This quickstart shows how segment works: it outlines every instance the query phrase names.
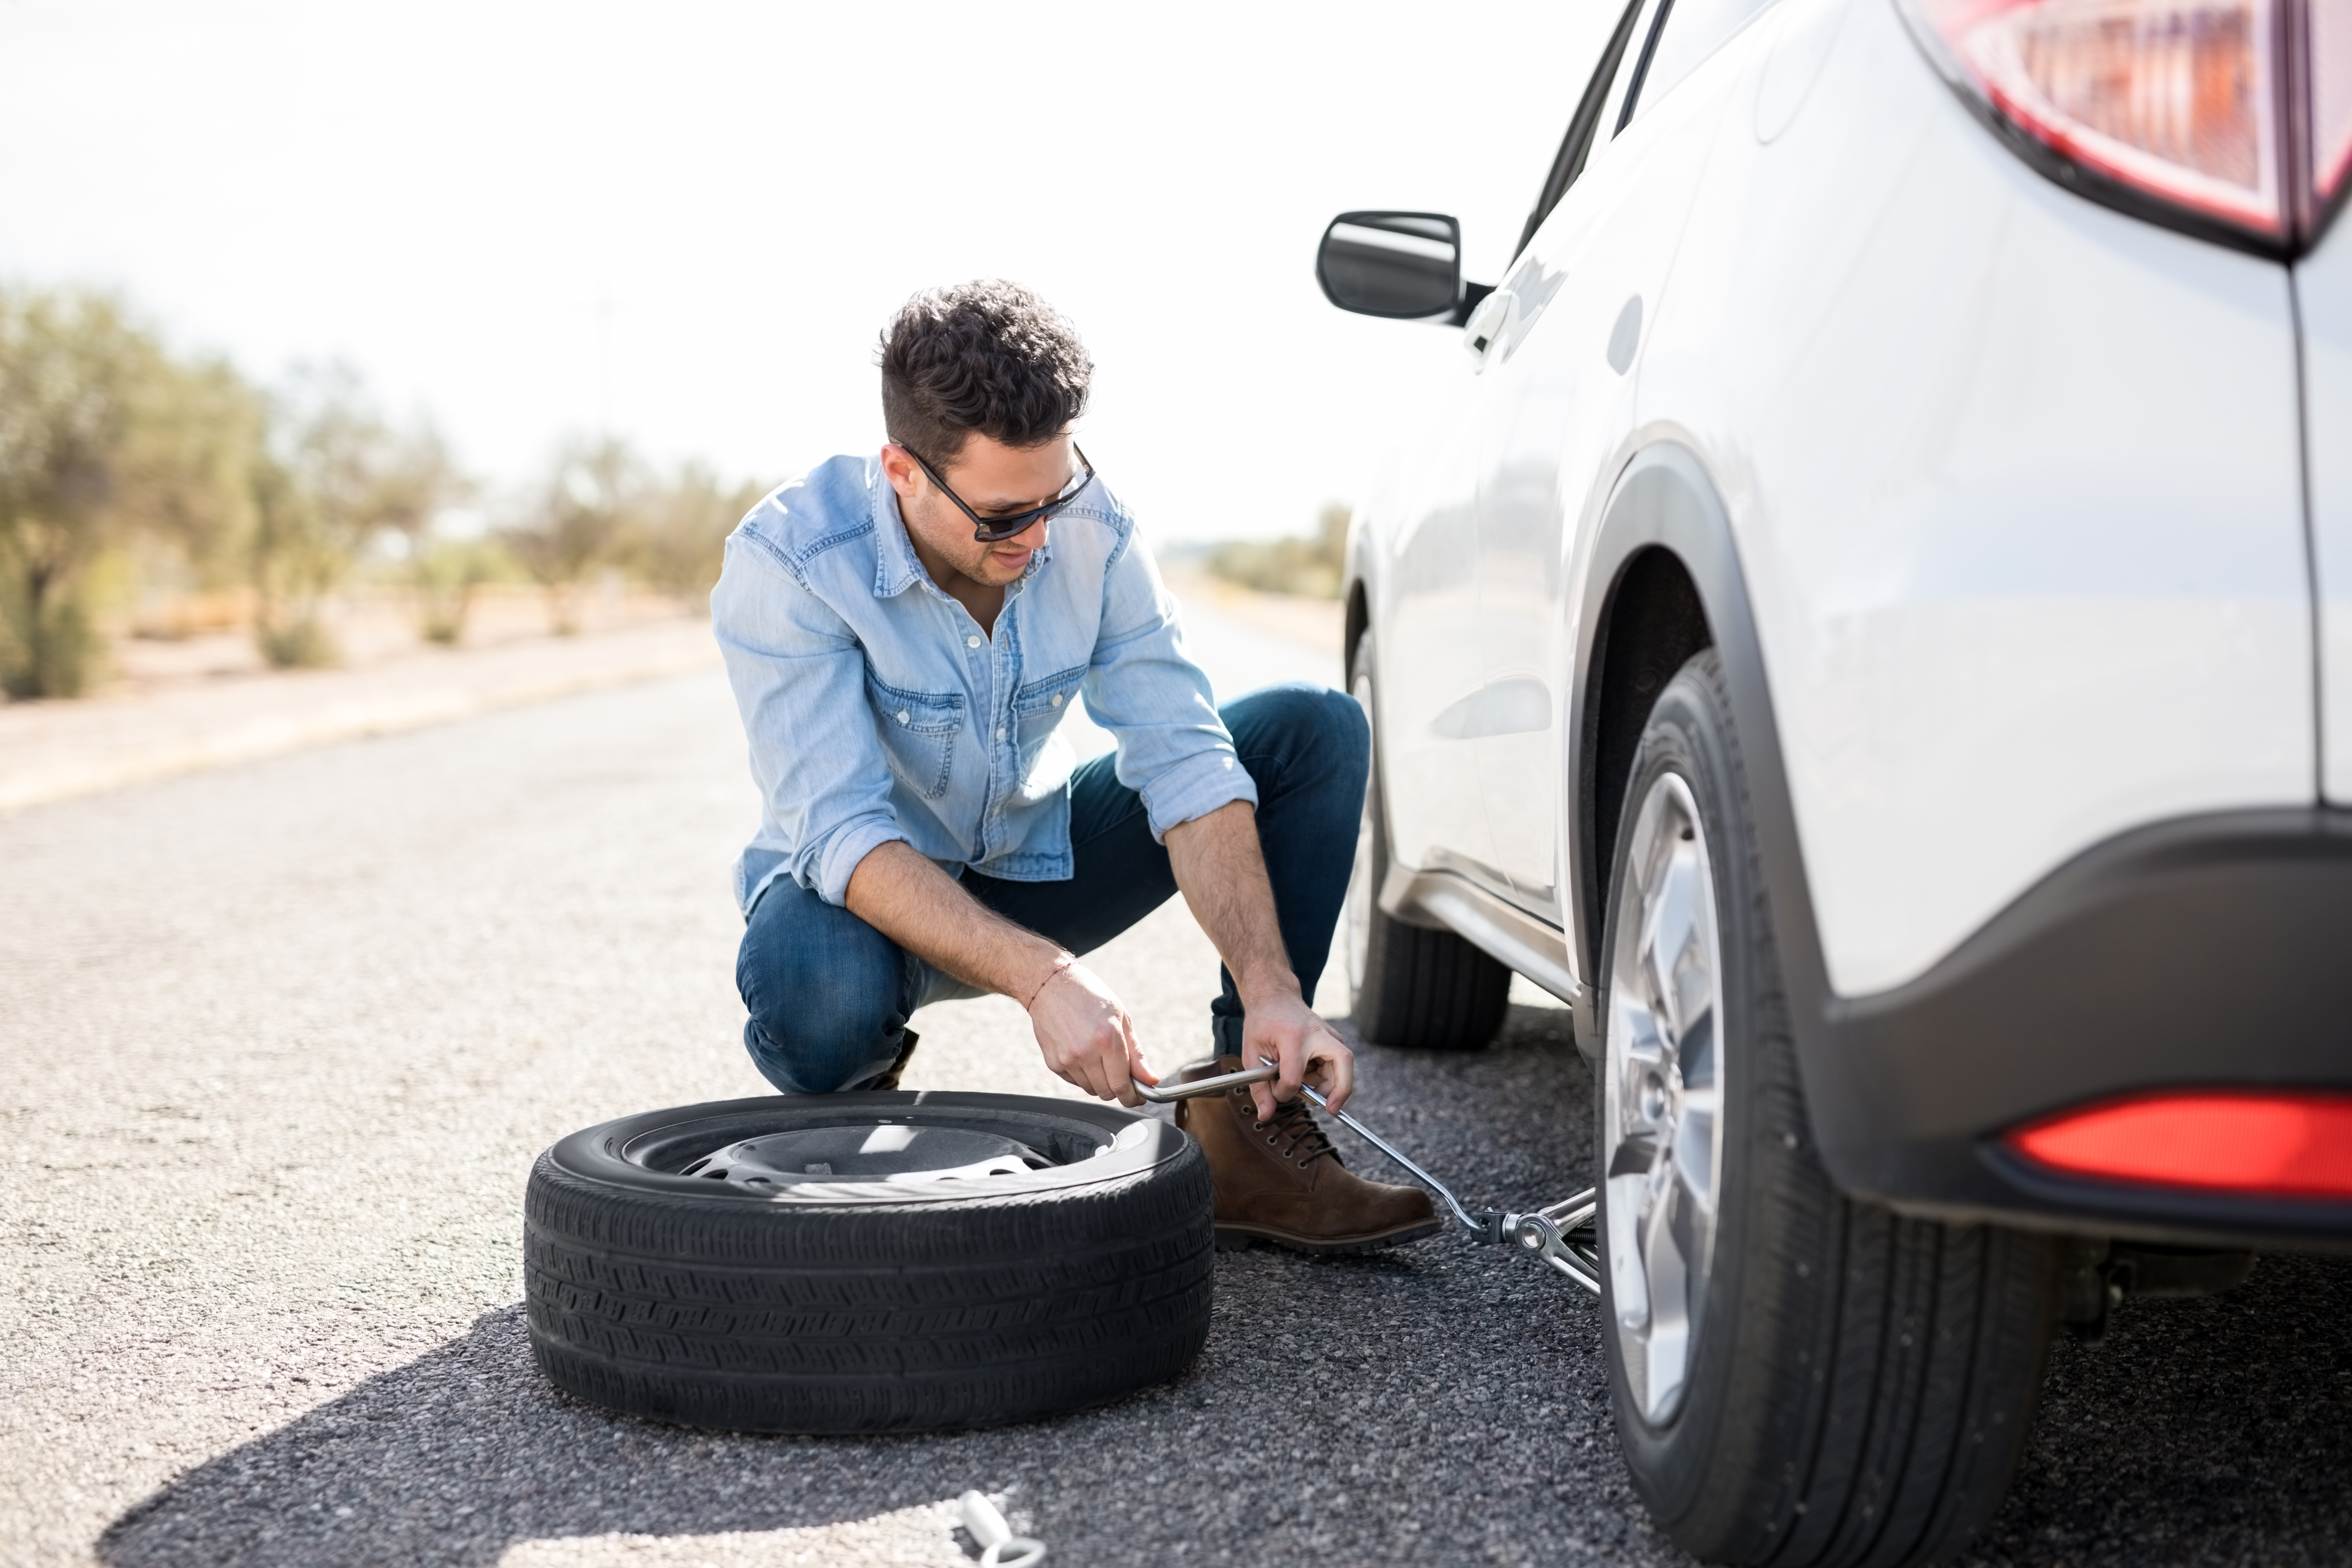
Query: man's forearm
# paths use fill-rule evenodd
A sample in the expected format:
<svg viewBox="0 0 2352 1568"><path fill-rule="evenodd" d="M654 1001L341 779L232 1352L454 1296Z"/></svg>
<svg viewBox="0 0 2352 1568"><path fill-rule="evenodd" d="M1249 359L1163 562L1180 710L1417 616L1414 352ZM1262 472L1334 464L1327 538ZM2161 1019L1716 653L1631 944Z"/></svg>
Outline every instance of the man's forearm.
<svg viewBox="0 0 2352 1568"><path fill-rule="evenodd" d="M929 860L903 841L880 844L859 862L847 883L845 903L850 911L904 948L965 983L1026 1002L1065 955L1057 945L987 909Z"/></svg>
<svg viewBox="0 0 2352 1568"><path fill-rule="evenodd" d="M1224 959L1245 1013L1245 1037L1238 1048L1244 1059L1275 1060L1282 1071L1276 1082L1253 1084L1249 1089L1261 1120L1275 1115L1277 1101L1292 1098L1303 1081L1315 1081L1334 1110L1344 1105L1352 1089L1352 1056L1343 1041L1307 1005L1281 936L1277 910L1257 833L1255 810L1247 802L1235 802L1168 831L1165 839L1176 879L1197 920ZM1233 1049L1231 1043L1220 1040L1221 1052Z"/></svg>
<svg viewBox="0 0 2352 1568"><path fill-rule="evenodd" d="M1281 938L1276 908L1256 828L1255 810L1246 801L1236 801L1168 830L1165 838L1174 878L1194 916L1224 961L1245 1008L1255 1007L1267 998L1298 995L1299 988Z"/></svg>

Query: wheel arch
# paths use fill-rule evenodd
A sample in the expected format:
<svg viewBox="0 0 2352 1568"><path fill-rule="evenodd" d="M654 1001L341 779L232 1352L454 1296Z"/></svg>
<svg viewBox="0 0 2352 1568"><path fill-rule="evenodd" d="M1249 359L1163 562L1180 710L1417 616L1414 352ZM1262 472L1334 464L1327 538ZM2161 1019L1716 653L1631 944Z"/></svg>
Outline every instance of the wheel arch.
<svg viewBox="0 0 2352 1568"><path fill-rule="evenodd" d="M1811 1116L1818 1130L1826 1110L1833 1122L1844 1107L1834 1082L1823 1082L1829 990L1763 658L1728 510L1700 457L1680 441L1663 440L1639 450L1618 477L1595 532L1583 575L1564 758L1573 806L1565 838L1566 910L1580 973L1597 995L1604 984L1599 952L1608 879L1625 790L1643 726L1659 690L1687 658L1711 646L1722 663L1745 770L1745 788L1766 881L1768 905Z"/></svg>
<svg viewBox="0 0 2352 1568"><path fill-rule="evenodd" d="M1715 642L1704 605L1684 560L1666 546L1645 543L1634 549L1616 572L1595 619L1587 695L1580 705L1573 828L1582 863L1592 869L1577 892L1584 931L1591 933L1593 946L1580 949L1588 975L1597 975L1597 945L1603 925L1608 867L1612 866L1624 793L1643 729L1661 690L1685 661Z"/></svg>
<svg viewBox="0 0 2352 1568"><path fill-rule="evenodd" d="M1360 574L1350 580L1346 595L1341 652L1343 680L1352 668L1357 647L1369 626L1369 603L1365 582Z"/></svg>

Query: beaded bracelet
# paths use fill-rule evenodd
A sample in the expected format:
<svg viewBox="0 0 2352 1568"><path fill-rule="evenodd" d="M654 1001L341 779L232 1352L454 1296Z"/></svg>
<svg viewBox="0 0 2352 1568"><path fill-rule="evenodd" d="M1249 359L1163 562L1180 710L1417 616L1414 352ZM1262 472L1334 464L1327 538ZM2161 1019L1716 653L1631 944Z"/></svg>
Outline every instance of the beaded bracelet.
<svg viewBox="0 0 2352 1568"><path fill-rule="evenodd" d="M1033 1007L1035 1002L1048 984L1075 963L1075 956L1065 953L1058 960L1055 966L1033 991L1032 994L1024 1005L1024 1012Z"/></svg>

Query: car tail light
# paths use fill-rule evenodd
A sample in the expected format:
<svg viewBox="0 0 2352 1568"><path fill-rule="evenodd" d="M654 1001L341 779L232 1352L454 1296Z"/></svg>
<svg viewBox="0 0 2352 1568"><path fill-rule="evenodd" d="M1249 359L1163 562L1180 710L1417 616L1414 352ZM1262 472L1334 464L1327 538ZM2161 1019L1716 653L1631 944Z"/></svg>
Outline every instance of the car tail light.
<svg viewBox="0 0 2352 1568"><path fill-rule="evenodd" d="M2346 193L2347 174L2352 174L2352 8L2336 0L2310 0L2308 31L2313 187L2319 207L2323 211Z"/></svg>
<svg viewBox="0 0 2352 1568"><path fill-rule="evenodd" d="M2011 1149L2042 1167L2070 1175L2270 1197L2352 1199L2352 1095L2202 1090L2137 1097L2052 1117L2013 1131L2004 1141Z"/></svg>
<svg viewBox="0 0 2352 1568"><path fill-rule="evenodd" d="M1905 0L1916 32L1948 79L2023 153L2062 181L2109 204L2214 237L2285 251L2311 239L2343 193L2352 163L2352 8L2342 0Z"/></svg>

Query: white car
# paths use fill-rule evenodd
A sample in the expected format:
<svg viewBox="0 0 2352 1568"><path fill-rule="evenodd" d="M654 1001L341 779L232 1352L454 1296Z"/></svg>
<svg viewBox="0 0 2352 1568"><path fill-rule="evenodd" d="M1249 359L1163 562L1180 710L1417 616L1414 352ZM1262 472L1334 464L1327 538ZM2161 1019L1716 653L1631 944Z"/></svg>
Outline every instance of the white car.
<svg viewBox="0 0 2352 1568"><path fill-rule="evenodd" d="M1461 326L1465 352L1434 419L1397 433L1401 470L1358 514L1349 567L1349 679L1374 720L1375 775L1347 926L1361 1031L1379 1042L1469 1047L1495 1033L1512 971L1567 1000L1596 1074L1606 1352L1626 1462L1660 1525L1701 1558L1738 1563L1907 1563L1955 1551L1999 1506L2027 1431L2053 1329L2095 1331L2124 1296L2224 1289L2266 1247L2352 1242L2352 227L2336 222L2352 159L2352 0L1633 0L1615 29L1500 286L1463 285L1455 220L1426 213L1347 213L1326 233L1318 275L1343 309Z"/></svg>

